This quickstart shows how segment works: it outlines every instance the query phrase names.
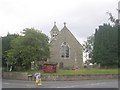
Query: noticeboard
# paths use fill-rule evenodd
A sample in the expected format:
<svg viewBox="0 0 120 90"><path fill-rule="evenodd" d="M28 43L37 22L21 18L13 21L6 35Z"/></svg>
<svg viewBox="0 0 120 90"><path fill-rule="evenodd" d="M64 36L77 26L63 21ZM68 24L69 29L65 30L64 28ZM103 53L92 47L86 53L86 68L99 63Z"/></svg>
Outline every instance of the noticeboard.
<svg viewBox="0 0 120 90"><path fill-rule="evenodd" d="M46 73L55 73L56 72L57 64L44 64L43 67L43 71Z"/></svg>

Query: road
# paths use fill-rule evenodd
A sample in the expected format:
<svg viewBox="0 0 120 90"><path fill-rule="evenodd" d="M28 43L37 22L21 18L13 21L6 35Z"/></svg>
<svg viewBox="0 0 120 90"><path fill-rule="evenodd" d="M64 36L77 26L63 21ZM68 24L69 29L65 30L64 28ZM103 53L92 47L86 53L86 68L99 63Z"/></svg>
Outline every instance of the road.
<svg viewBox="0 0 120 90"><path fill-rule="evenodd" d="M35 82L33 81L29 81L15 80L5 80L5 78L2 82L2 88L114 88L118 88L118 80L116 79L102 80L88 80L74 81L42 81L42 86L38 87L36 87Z"/></svg>

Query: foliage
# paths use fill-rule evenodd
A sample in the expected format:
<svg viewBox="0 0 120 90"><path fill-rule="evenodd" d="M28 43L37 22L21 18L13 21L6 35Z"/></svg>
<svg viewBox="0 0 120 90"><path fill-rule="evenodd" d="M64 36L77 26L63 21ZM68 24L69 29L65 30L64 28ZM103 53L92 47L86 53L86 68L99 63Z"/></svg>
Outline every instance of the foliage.
<svg viewBox="0 0 120 90"><path fill-rule="evenodd" d="M11 50L10 44L13 39L18 38L16 37L20 35L16 34L9 34L8 32L7 36L2 37L2 63L3 67L6 66L7 61L6 60L6 53L10 48Z"/></svg>
<svg viewBox="0 0 120 90"><path fill-rule="evenodd" d="M94 35L92 35L88 37L86 42L85 40L83 46L82 44L84 52L86 55L85 56L86 60L89 60L89 58L92 58L92 54L94 42Z"/></svg>
<svg viewBox="0 0 120 90"><path fill-rule="evenodd" d="M99 64L103 67L117 67L118 65L118 30L117 26L112 26L109 24L105 24L101 26L100 25L98 29L96 29L95 36L94 44L93 53L92 62L95 63Z"/></svg>
<svg viewBox="0 0 120 90"><path fill-rule="evenodd" d="M39 31L33 28L29 29L30 28L25 28L27 29L24 29L21 36L19 36L12 41L11 44L11 49L7 51L7 59L10 64L14 65L14 68L17 70L25 69L29 69L32 61L40 61L44 60L43 61L47 60L47 58L48 58L50 54L49 52L49 48L48 37L46 35Z"/></svg>
<svg viewBox="0 0 120 90"><path fill-rule="evenodd" d="M114 25L118 25L119 23L119 19L117 19L112 15L113 14L109 12L105 12L109 15L109 19L107 20L110 20ZM119 10L118 13L120 13Z"/></svg>
<svg viewBox="0 0 120 90"><path fill-rule="evenodd" d="M120 23L118 26L118 66L120 69Z"/></svg>

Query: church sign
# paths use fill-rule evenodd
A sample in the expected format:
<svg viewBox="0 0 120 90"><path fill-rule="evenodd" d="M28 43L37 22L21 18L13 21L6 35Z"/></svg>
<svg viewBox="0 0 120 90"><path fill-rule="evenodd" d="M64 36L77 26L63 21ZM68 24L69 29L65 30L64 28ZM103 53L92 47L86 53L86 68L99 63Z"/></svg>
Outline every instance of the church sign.
<svg viewBox="0 0 120 90"><path fill-rule="evenodd" d="M46 73L55 73L57 68L57 64L44 64L43 67L43 71Z"/></svg>

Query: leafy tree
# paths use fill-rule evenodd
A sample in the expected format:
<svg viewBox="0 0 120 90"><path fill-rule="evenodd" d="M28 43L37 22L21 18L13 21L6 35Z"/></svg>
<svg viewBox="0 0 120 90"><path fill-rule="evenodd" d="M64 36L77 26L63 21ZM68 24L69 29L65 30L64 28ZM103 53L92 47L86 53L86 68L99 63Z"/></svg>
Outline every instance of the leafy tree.
<svg viewBox="0 0 120 90"><path fill-rule="evenodd" d="M13 39L14 39L19 35L17 34L9 34L8 32L7 36L2 37L2 66L5 67L6 67L6 53L10 48L11 50L10 44Z"/></svg>
<svg viewBox="0 0 120 90"><path fill-rule="evenodd" d="M88 37L86 42L85 40L83 46L82 44L85 55L86 53L85 57L87 61L89 58L92 58L92 54L94 42L94 35L92 35Z"/></svg>
<svg viewBox="0 0 120 90"><path fill-rule="evenodd" d="M119 59L118 65L120 69L120 25L118 25L118 61Z"/></svg>
<svg viewBox="0 0 120 90"><path fill-rule="evenodd" d="M120 67L120 63L118 63L118 57L120 54L118 53L119 51L119 47L118 49L120 41L118 35L119 37L118 33L119 34L118 32L120 31L119 28L120 23L119 19L117 19L111 14L113 13L107 12L108 16L109 14L109 19L112 23L112 25L108 24L104 24L98 27L100 28L96 29L95 34L94 44L93 51L92 62L95 63L99 64L104 67L118 67L118 64ZM120 59L119 60L120 62Z"/></svg>
<svg viewBox="0 0 120 90"><path fill-rule="evenodd" d="M117 19L112 15L113 14L109 12L105 12L109 15L109 19L107 20L110 20L114 25L118 25L119 23L119 19ZM118 12L119 13L120 13L119 9Z"/></svg>
<svg viewBox="0 0 120 90"><path fill-rule="evenodd" d="M50 54L49 49L49 45L48 40L49 40L47 36L38 30L37 30L33 28L29 29L30 28L27 28L23 30L22 35L18 37L11 42L11 47L12 47L7 53L7 60L8 60L10 64L14 65L17 70L22 69L29 69L32 61L43 61L47 60L47 57L48 59Z"/></svg>
<svg viewBox="0 0 120 90"><path fill-rule="evenodd" d="M100 25L98 29L96 29L94 43L93 53L92 62L95 63L99 64L103 67L117 67L118 65L118 28L115 24L115 26L111 26L110 24L105 24L101 26Z"/></svg>

